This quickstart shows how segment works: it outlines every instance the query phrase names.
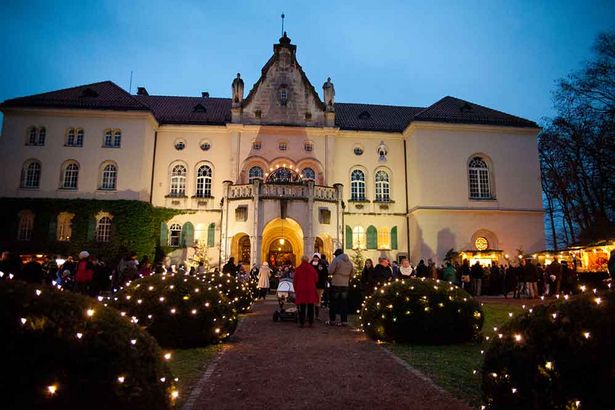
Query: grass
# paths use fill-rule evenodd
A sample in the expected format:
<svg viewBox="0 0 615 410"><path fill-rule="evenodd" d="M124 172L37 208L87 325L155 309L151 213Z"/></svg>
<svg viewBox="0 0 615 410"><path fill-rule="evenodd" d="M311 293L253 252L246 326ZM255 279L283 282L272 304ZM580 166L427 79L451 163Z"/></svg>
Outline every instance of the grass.
<svg viewBox="0 0 615 410"><path fill-rule="evenodd" d="M482 345L478 341L461 344L438 346L431 346L400 344L393 344L387 345L388 349L414 367L429 377L438 385L451 393L455 396L469 403L473 406L479 406L481 397L480 386L480 371L473 375L473 370L480 370L482 363L482 356L480 352ZM493 326L499 327L509 319L508 312L517 313L522 311L521 306L503 304L499 303L485 303L483 307L485 318L483 329L484 335L494 335Z"/></svg>
<svg viewBox="0 0 615 410"><path fill-rule="evenodd" d="M169 363L170 370L174 376L179 378L178 387L180 393L178 407L179 408L183 399L186 399L195 383L202 372L205 365L209 363L223 347L221 344L207 346L202 348L182 349L177 349L172 352L172 359Z"/></svg>

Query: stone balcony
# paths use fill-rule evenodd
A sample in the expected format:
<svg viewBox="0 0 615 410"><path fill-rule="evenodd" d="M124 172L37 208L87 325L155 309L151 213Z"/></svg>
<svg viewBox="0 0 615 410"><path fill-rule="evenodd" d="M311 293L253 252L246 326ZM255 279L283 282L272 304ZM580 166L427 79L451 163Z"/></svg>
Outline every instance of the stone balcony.
<svg viewBox="0 0 615 410"><path fill-rule="evenodd" d="M258 189L258 197L266 199L286 199L307 200L312 199L317 201L332 202L337 202L341 197L341 187L334 186L332 187L328 186L314 185L313 183L301 184L293 184L263 183L257 182L253 184L229 185L228 196L228 200L253 198Z"/></svg>

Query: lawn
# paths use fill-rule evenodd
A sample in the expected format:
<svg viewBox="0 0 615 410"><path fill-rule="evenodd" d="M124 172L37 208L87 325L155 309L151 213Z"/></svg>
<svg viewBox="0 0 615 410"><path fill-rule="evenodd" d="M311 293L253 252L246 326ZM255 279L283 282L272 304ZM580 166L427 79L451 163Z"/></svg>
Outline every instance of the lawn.
<svg viewBox="0 0 615 410"><path fill-rule="evenodd" d="M480 389L480 371L473 375L473 370L480 370L482 359L481 351L482 345L476 341L464 344L437 346L429 346L398 344L391 344L385 345L389 350L432 379L435 383L473 406L479 406L481 394ZM485 303L483 307L485 318L483 333L487 336L494 335L493 326L499 327L509 319L509 312L518 313L523 310L520 306L497 303Z"/></svg>
<svg viewBox="0 0 615 410"><path fill-rule="evenodd" d="M220 344L207 346L202 348L182 349L177 349L172 352L172 360L168 363L173 375L179 378L178 387L180 393L178 407L180 407L182 401L186 399L190 392L194 384L202 373L203 369L220 351L224 346Z"/></svg>

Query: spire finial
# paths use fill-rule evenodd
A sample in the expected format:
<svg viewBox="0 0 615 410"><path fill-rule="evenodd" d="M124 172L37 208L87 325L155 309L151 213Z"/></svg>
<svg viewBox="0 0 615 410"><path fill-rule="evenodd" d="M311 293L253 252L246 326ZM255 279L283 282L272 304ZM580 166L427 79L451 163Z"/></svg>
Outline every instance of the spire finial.
<svg viewBox="0 0 615 410"><path fill-rule="evenodd" d="M281 34L283 37L284 31L284 24L285 14L283 13L281 14L282 24Z"/></svg>

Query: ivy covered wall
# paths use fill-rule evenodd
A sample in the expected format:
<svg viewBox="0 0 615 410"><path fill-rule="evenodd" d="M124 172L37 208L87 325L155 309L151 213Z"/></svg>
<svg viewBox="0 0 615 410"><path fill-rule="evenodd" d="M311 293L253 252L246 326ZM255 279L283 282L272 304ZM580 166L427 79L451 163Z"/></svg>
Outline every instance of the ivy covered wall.
<svg viewBox="0 0 615 410"><path fill-rule="evenodd" d="M122 200L56 199L0 198L0 250L7 250L22 253L30 253L75 255L84 250L103 258L114 259L129 251L135 251L140 256L147 255L151 258L155 256L156 249L159 245L161 224L174 216L183 212L164 208L157 208L146 202ZM96 242L95 237L96 221L95 216L101 212L106 212L112 215L111 236L109 242ZM18 214L24 210L30 210L34 215L34 223L31 239L27 241L17 241L19 219ZM63 212L73 213L71 238L67 241L57 241L57 216Z"/></svg>

